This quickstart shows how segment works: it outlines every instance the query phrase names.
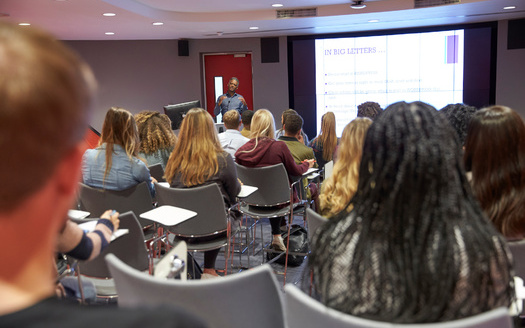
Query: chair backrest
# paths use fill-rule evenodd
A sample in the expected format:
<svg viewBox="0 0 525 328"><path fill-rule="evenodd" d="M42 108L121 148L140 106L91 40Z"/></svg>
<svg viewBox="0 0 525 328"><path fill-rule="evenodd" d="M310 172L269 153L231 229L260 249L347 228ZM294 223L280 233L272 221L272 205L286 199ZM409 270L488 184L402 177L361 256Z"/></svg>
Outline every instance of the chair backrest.
<svg viewBox="0 0 525 328"><path fill-rule="evenodd" d="M132 267L138 270L147 270L149 266L148 257L148 253L144 241L145 239L142 228L133 212L129 211L119 215L120 222L119 229L128 229L128 233L112 241L101 254L92 260L80 262L80 271L82 275L98 278L107 278L112 277L103 257L108 254L113 254Z"/></svg>
<svg viewBox="0 0 525 328"><path fill-rule="evenodd" d="M160 163L158 163L148 167L148 168L150 171L150 175L154 178L159 182L165 182L167 181L163 178L164 174L164 169Z"/></svg>
<svg viewBox="0 0 525 328"><path fill-rule="evenodd" d="M197 216L175 226L170 227L170 231L178 235L189 237L207 236L226 231L227 229L227 216L224 201L217 183L190 188L171 188L165 187L159 184L155 184L157 201L159 206L168 205L179 207L196 212Z"/></svg>
<svg viewBox="0 0 525 328"><path fill-rule="evenodd" d="M90 187L80 182L79 199L80 210L86 211L90 212L92 217L98 217L109 209L114 209L121 213L132 211L139 220L142 226L145 226L152 223L150 220L141 219L139 215L153 209L153 201L146 182L142 182L128 189L120 191L108 190Z"/></svg>
<svg viewBox="0 0 525 328"><path fill-rule="evenodd" d="M310 208L307 208L306 213L307 218L307 222L308 236L310 244L311 246L311 240L314 235L314 234L317 229L328 221L328 219L322 216Z"/></svg>
<svg viewBox="0 0 525 328"><path fill-rule="evenodd" d="M131 268L114 256L109 255L105 258L113 275L119 298L119 306L128 307L156 306L166 304L174 304L204 319L211 328L219 327L284 328L284 322L282 308L282 296L272 269L269 265L264 265L245 271L220 278L204 280L190 280L186 281L161 279L146 275Z"/></svg>
<svg viewBox="0 0 525 328"><path fill-rule="evenodd" d="M512 254L514 262L514 266L515 274L521 278L525 280L525 239L520 241L515 241L507 243Z"/></svg>
<svg viewBox="0 0 525 328"><path fill-rule="evenodd" d="M487 328L491 327L506 328L511 328L513 325L507 309L502 307L471 317L447 322L424 324L402 324L382 322L364 319L343 313L327 307L312 298L291 284L288 284L284 286L285 292L285 316L288 328L330 327L365 328L454 328Z"/></svg>
<svg viewBox="0 0 525 328"><path fill-rule="evenodd" d="M251 168L237 164L237 173L239 178L243 184L256 187L259 189L244 199L243 200L246 204L258 206L272 206L289 203L290 199L290 187L288 175L283 164L279 162L279 164L263 167L257 167Z"/></svg>

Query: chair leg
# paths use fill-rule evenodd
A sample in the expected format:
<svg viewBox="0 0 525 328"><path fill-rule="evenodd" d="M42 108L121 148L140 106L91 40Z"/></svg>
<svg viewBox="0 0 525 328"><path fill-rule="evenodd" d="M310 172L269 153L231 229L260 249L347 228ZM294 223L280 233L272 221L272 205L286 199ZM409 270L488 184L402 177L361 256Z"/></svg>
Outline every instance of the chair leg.
<svg viewBox="0 0 525 328"><path fill-rule="evenodd" d="M265 247L263 235L263 231L262 227L260 227L261 241L261 248L262 258L262 262L260 263L264 263L264 256L265 254L264 249Z"/></svg>
<svg viewBox="0 0 525 328"><path fill-rule="evenodd" d="M80 266L77 262L76 271L78 281L78 285L80 293L81 299L81 304L85 304L85 297L82 283L81 278L80 270Z"/></svg>
<svg viewBox="0 0 525 328"><path fill-rule="evenodd" d="M196 280L195 277L196 279L195 270L195 261L192 266L193 268L193 279ZM193 252L192 259L194 259L195 252Z"/></svg>

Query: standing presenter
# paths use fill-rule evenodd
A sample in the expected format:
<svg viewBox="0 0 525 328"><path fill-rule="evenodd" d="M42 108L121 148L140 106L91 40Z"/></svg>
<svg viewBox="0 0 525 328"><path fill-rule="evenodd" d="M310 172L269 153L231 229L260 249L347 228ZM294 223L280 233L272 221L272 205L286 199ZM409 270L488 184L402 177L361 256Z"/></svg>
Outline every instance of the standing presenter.
<svg viewBox="0 0 525 328"><path fill-rule="evenodd" d="M223 115L229 110L236 109L241 115L243 111L248 109L247 104L243 96L240 95L235 92L238 88L239 84L239 80L235 77L232 77L228 83L228 89L227 93L220 96L217 100L216 105L214 109L214 114L216 118L219 114Z"/></svg>

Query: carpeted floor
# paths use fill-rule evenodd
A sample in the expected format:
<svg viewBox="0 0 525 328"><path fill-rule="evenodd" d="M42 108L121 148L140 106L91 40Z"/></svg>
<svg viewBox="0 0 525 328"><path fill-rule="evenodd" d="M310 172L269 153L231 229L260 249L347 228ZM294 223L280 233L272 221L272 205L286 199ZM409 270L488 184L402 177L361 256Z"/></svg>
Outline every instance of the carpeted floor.
<svg viewBox="0 0 525 328"><path fill-rule="evenodd" d="M232 265L228 267L228 274L235 274L262 264L268 262L265 254L263 257L262 247L263 243L261 239L260 229L262 228L264 241L265 245L269 243L272 237L270 225L268 219L262 219L248 235L248 242L254 242L241 254L239 254L240 245L235 245L235 253L233 257ZM304 271L307 265L307 260L306 256L303 262L300 266L294 266L288 265L286 275L286 283L300 284L302 282ZM282 286L285 280L284 276L285 266L275 262L270 264L274 271L277 279ZM216 269L223 269L225 259L224 252L222 249L216 261ZM194 257L202 268L204 258L203 253L195 253ZM303 216L295 216L293 223L304 227ZM245 234L236 236L236 242L242 239L244 245L246 242ZM252 223L248 221L248 226ZM253 239L254 234L255 238Z"/></svg>

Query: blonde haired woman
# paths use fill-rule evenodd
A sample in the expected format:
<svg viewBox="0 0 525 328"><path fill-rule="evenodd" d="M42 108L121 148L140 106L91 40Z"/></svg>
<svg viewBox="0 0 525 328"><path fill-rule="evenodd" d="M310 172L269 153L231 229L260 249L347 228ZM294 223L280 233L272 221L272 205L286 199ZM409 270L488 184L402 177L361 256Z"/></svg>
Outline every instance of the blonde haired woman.
<svg viewBox="0 0 525 328"><path fill-rule="evenodd" d="M331 217L345 209L350 210L349 203L357 188L359 166L361 161L364 139L367 131L372 122L369 118L356 118L348 124L344 128L340 145L337 152L337 160L334 166L332 175L323 183L320 197L320 214L326 217Z"/></svg>
<svg viewBox="0 0 525 328"><path fill-rule="evenodd" d="M155 193L153 182L157 181L150 176L149 170L144 162L138 158L139 142L140 144L136 123L132 114L123 108L111 107L106 114L98 147L94 149L89 149L84 153L82 166L83 182L88 185L93 187L114 190L122 190L127 189L141 182L146 181L151 193L153 197Z"/></svg>
<svg viewBox="0 0 525 328"><path fill-rule="evenodd" d="M336 134L336 127L335 114L332 112L327 112L322 116L321 125L321 130L319 135L315 139L310 142L309 146L313 149L319 168L323 168L326 163L333 160L337 145L338 141Z"/></svg>
<svg viewBox="0 0 525 328"><path fill-rule="evenodd" d="M212 117L208 112L201 108L192 108L186 115L182 122L179 134L179 139L168 161L165 172L165 177L172 188L187 188L216 183L219 187L224 199L225 206L229 207L235 200L236 195L240 192L241 186L237 176L236 166L230 154L224 151L220 144ZM213 278L218 275L215 269L215 262L220 249L205 252L203 276L202 274L201 279Z"/></svg>
<svg viewBox="0 0 525 328"><path fill-rule="evenodd" d="M177 137L171 128L171 121L167 115L154 111L143 111L135 115L135 119L137 124L140 141L140 145L139 156L143 157L146 161L148 166L161 163L163 169L164 169L177 140Z"/></svg>
<svg viewBox="0 0 525 328"><path fill-rule="evenodd" d="M248 167L262 167L282 163L284 166L289 176L300 176L314 165L314 160L306 160L299 165L296 164L286 144L282 141L275 140L275 123L273 115L266 109L258 109L252 117L250 140L244 145L239 148L235 155L238 164ZM282 217L270 218L271 229L273 237L272 246L275 250L286 251L281 235L280 228Z"/></svg>

